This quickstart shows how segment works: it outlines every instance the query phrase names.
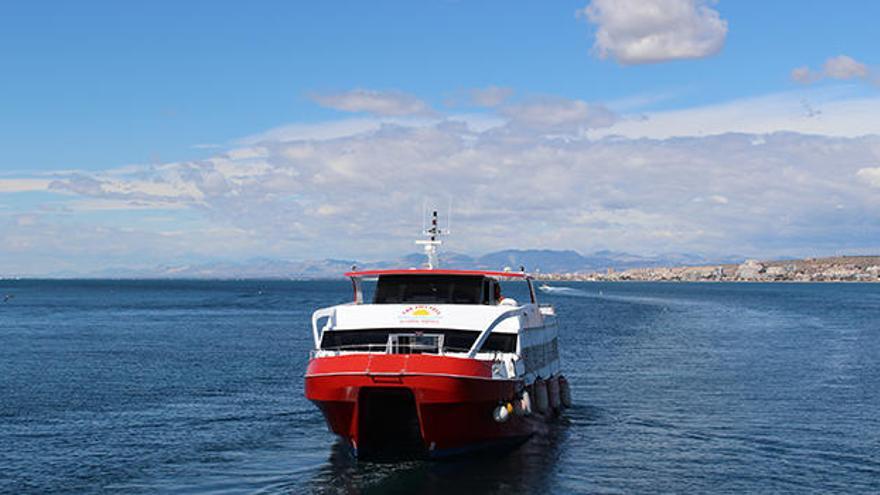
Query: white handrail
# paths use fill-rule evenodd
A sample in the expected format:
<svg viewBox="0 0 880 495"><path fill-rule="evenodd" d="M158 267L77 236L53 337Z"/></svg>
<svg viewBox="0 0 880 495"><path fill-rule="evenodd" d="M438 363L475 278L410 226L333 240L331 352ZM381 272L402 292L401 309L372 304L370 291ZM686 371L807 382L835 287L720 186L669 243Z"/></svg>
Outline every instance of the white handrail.
<svg viewBox="0 0 880 495"><path fill-rule="evenodd" d="M520 316L525 314L524 307L522 306L505 312L500 315L485 329L481 333L468 352L468 358L474 358L490 335L494 328L507 319L516 316Z"/></svg>
<svg viewBox="0 0 880 495"><path fill-rule="evenodd" d="M335 315L337 306L331 306L333 307L322 308L317 310L313 313L311 318L312 324L313 336L316 350L320 349L321 338L322 334L318 329L318 322L323 318L335 319Z"/></svg>

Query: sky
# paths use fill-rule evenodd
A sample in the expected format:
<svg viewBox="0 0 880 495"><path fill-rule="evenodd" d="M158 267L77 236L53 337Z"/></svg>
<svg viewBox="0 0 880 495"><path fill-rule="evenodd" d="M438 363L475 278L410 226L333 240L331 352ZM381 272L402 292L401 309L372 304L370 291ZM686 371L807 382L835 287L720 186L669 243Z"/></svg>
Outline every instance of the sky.
<svg viewBox="0 0 880 495"><path fill-rule="evenodd" d="M447 249L476 255L503 248L573 249L586 253L607 249L644 255L687 253L708 256L768 257L880 253L880 36L876 28L880 1L589 0L549 2L440 1L314 2L34 2L0 5L0 274L41 275L265 257L295 260L338 258L364 260L389 259L414 251L426 203L453 213Z"/></svg>

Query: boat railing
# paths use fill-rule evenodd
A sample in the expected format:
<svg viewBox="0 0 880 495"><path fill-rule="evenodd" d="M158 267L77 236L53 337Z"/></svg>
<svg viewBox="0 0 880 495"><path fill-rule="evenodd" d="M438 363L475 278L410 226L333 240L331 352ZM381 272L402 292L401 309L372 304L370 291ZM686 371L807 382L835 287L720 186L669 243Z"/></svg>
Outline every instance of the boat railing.
<svg viewBox="0 0 880 495"><path fill-rule="evenodd" d="M467 352L467 357L473 358L478 354L493 330L509 318L526 316L526 306L519 306L500 314L482 331ZM315 350L320 350L323 331L318 325L322 319L329 319L323 328L331 328L335 325L336 311L339 306L333 306L316 310L312 316L312 326ZM413 336L416 334L391 334L386 344L358 344L350 346L361 349L368 346L368 352L372 352L371 346L376 346L377 350L382 349L387 353L391 352L392 338L399 335ZM441 337L434 347L437 353L443 353L443 340ZM342 347L337 347L336 350L343 350ZM423 335L424 338L430 335Z"/></svg>
<svg viewBox="0 0 880 495"><path fill-rule="evenodd" d="M330 348L314 349L310 353L311 358L320 357L323 353L346 352L354 352L377 353L385 353L387 349L387 344L352 344L346 345L334 346Z"/></svg>
<svg viewBox="0 0 880 495"><path fill-rule="evenodd" d="M406 333L397 333L395 334L389 334L386 346L386 353L391 354L408 354L419 353L442 354L444 347L444 334Z"/></svg>
<svg viewBox="0 0 880 495"><path fill-rule="evenodd" d="M313 358L335 353L347 353L352 352L357 353L380 354L388 354L388 343L383 344L355 344L335 346L327 348L313 349L310 352L310 357ZM420 349L418 353L444 355L444 354L461 355L466 355L470 349L469 347L453 347L445 345L438 351L433 350L429 352ZM497 357L506 353L499 351L485 351ZM399 348L397 353L406 354L412 354L403 348Z"/></svg>
<svg viewBox="0 0 880 495"><path fill-rule="evenodd" d="M485 329L481 333L469 350L468 355L469 358L474 358L480 350L493 330L504 321L511 318L524 316L526 313L524 305L505 312L501 314Z"/></svg>
<svg viewBox="0 0 880 495"><path fill-rule="evenodd" d="M337 308L345 305L338 305L319 309L314 312L311 319L315 349L320 349L323 330L319 330L318 325L321 320L327 318L328 320L324 327L335 325L336 313Z"/></svg>

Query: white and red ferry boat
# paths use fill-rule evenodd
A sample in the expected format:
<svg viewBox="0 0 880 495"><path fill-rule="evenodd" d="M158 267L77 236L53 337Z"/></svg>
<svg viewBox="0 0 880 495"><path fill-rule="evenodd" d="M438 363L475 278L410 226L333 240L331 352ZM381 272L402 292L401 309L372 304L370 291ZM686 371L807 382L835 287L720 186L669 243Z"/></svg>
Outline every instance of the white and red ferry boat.
<svg viewBox="0 0 880 495"><path fill-rule="evenodd" d="M548 429L548 423L572 402L569 387L561 373L554 308L538 303L531 277L526 272L450 270L437 269L437 248L440 244L435 211L428 240L421 241L428 256L427 269L349 271L355 299L349 303L317 310L312 317L314 347L305 377L305 394L322 410L330 429L349 444L356 456L364 458L441 457L490 448L517 445ZM517 281L524 300L502 297L501 286ZM371 302L364 301L369 288L372 292Z"/></svg>

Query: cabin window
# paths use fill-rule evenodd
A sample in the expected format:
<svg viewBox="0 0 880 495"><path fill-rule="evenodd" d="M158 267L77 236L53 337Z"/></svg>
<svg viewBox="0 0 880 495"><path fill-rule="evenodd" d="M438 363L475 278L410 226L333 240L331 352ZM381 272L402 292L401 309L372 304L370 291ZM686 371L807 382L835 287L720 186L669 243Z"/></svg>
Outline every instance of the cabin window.
<svg viewBox="0 0 880 495"><path fill-rule="evenodd" d="M496 280L489 278L485 278L483 284L483 289L482 293L481 304L488 305L495 305L499 303L498 295L500 290L500 286Z"/></svg>
<svg viewBox="0 0 880 495"><path fill-rule="evenodd" d="M501 293L503 298L516 300L518 304L534 303L531 293L528 282L521 279L503 279L499 282Z"/></svg>
<svg viewBox="0 0 880 495"><path fill-rule="evenodd" d="M410 303L447 304L484 304L484 277L480 276L460 275L453 276L439 275L384 275L379 277L373 301L376 304L406 304Z"/></svg>
<svg viewBox="0 0 880 495"><path fill-rule="evenodd" d="M363 351L382 352L386 347L389 335L411 332L415 333L422 332L443 335L443 352L467 352L479 336L480 331L449 329L423 329L415 330L395 328L388 329L331 330L323 333L322 341L320 348L324 350ZM509 353L516 352L517 334L495 332L489 335L481 350L487 352L502 352Z"/></svg>

